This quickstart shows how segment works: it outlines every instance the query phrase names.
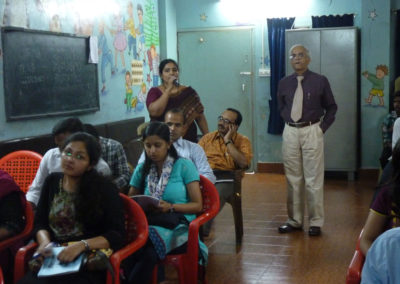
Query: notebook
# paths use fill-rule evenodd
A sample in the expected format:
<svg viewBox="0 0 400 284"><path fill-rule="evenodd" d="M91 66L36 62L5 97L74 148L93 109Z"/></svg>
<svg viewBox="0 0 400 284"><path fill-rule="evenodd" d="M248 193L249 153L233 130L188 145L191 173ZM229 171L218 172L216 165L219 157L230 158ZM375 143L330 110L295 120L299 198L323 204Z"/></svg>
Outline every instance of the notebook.
<svg viewBox="0 0 400 284"><path fill-rule="evenodd" d="M37 277L45 277L75 273L79 271L82 264L83 254L80 254L75 260L71 262L66 264L62 264L57 258L58 254L66 247L52 247L53 255L50 257L46 257L42 266L38 273Z"/></svg>
<svg viewBox="0 0 400 284"><path fill-rule="evenodd" d="M140 205L144 211L147 211L149 209L153 209L154 207L158 207L159 205L160 200L152 196L146 195L136 195L132 196L129 196Z"/></svg>

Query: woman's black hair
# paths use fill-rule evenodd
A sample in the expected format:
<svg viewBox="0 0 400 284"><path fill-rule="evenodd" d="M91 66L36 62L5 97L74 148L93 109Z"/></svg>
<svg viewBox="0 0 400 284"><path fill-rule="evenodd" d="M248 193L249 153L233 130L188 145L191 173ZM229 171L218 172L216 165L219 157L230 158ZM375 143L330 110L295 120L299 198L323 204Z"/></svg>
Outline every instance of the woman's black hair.
<svg viewBox="0 0 400 284"><path fill-rule="evenodd" d="M77 219L85 224L93 222L100 216L102 209L99 205L101 196L98 191L99 187L106 182L106 178L97 173L97 172L94 168L97 164L101 156L101 147L97 139L90 134L83 132L78 132L73 134L67 138L61 150L63 151L68 144L72 142L83 142L89 157L89 164L92 168L84 173L81 178L79 189L77 193L76 204L75 202Z"/></svg>
<svg viewBox="0 0 400 284"><path fill-rule="evenodd" d="M168 63L173 63L177 68L179 71L179 67L176 61L172 59L165 59L161 61L159 65L159 75L161 76L163 71L165 67Z"/></svg>
<svg viewBox="0 0 400 284"><path fill-rule="evenodd" d="M162 122L154 121L149 124L145 129L142 135L143 143L148 136L157 136L166 142L170 144L170 132L169 128L166 124ZM140 190L143 194L145 186L145 179L149 172L153 161L150 159L145 150L145 161L142 170L142 175L141 186ZM167 153L175 160L179 158L175 148L172 143Z"/></svg>

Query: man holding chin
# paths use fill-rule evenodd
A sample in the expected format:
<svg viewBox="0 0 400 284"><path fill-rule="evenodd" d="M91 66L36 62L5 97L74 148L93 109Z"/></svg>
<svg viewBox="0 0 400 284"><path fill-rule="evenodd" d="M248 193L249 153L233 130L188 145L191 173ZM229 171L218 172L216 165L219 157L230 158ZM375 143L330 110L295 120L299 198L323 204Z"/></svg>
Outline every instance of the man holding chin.
<svg viewBox="0 0 400 284"><path fill-rule="evenodd" d="M218 118L218 130L204 135L199 142L199 144L204 150L210 165L213 170L231 171L239 169L245 169L249 168L253 154L251 144L247 137L237 132L242 120L242 115L238 110L231 108L227 108ZM221 211L225 203L233 193L233 188L230 183L224 182L218 182L216 185L220 198L220 209ZM211 222L208 222L204 229L204 235L207 236L211 227Z"/></svg>

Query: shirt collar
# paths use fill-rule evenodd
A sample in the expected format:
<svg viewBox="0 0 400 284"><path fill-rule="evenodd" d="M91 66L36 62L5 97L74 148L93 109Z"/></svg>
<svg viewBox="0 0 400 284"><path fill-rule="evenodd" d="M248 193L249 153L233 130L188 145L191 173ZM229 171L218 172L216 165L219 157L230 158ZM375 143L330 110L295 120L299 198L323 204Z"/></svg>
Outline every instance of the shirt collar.
<svg viewBox="0 0 400 284"><path fill-rule="evenodd" d="M183 140L182 136L176 140L173 144L176 144L178 146L182 146L183 142Z"/></svg>
<svg viewBox="0 0 400 284"><path fill-rule="evenodd" d="M302 77L306 78L310 72L310 70L308 69L301 75L299 75L295 72L290 75L294 78L292 79L296 79L298 75L299 76L304 76Z"/></svg>

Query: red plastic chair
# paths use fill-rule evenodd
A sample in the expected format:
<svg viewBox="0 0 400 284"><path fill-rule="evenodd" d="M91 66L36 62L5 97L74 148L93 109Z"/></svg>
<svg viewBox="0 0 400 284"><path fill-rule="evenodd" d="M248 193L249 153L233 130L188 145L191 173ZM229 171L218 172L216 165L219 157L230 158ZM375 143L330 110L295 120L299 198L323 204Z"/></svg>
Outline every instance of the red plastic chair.
<svg viewBox="0 0 400 284"><path fill-rule="evenodd" d="M42 157L41 155L35 152L26 150L20 150L8 154L0 159L0 168L8 173L15 181L21 189L22 191L26 193L34 178L39 167Z"/></svg>
<svg viewBox="0 0 400 284"><path fill-rule="evenodd" d="M197 218L192 221L189 226L189 231L187 249L185 254L167 255L165 259L158 264L165 265L173 265L178 271L179 283L184 284L198 284L197 280L200 278L206 284L205 273L200 273L199 274L200 269L203 272L204 268L198 264L199 242L199 230L200 226L215 217L219 211L219 197L216 187L206 178L200 175L200 185L203 202L203 208L200 214L198 214ZM156 267L153 272L152 284L157 284L157 273L158 267Z"/></svg>
<svg viewBox="0 0 400 284"><path fill-rule="evenodd" d="M123 202L125 219L126 238L125 240L127 245L121 249L115 252L110 256L110 260L115 276L114 283L112 280L112 274L107 273L107 284L120 284L119 274L121 262L140 248L146 243L148 236L148 226L146 217L141 207L134 201L125 195L120 194ZM18 250L15 258L14 277L14 283L15 283L24 276L27 269L27 263L31 258L37 246L37 243L32 243Z"/></svg>
<svg viewBox="0 0 400 284"><path fill-rule="evenodd" d="M4 284L4 279L1 267L0 268L0 284Z"/></svg>
<svg viewBox="0 0 400 284"><path fill-rule="evenodd" d="M33 229L34 215L32 208L29 202L26 202L25 211L25 226L24 230L17 235L7 239L0 242L0 251L2 251L20 242L28 239L31 235L32 229ZM1 273L0 280L0 284L2 283L3 277L2 272L0 266L0 275Z"/></svg>
<svg viewBox="0 0 400 284"><path fill-rule="evenodd" d="M364 255L360 249L359 244L360 246L360 240L363 232L362 230L357 241L356 247L356 251L355 252L348 268L347 274L346 277L346 284L358 284L361 282L361 278L362 268L365 260L365 256Z"/></svg>

